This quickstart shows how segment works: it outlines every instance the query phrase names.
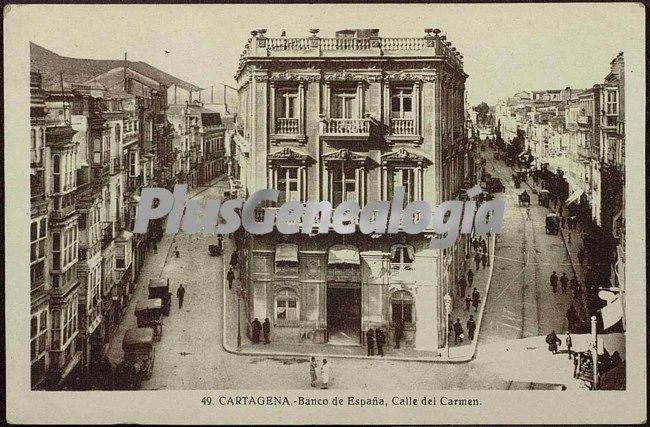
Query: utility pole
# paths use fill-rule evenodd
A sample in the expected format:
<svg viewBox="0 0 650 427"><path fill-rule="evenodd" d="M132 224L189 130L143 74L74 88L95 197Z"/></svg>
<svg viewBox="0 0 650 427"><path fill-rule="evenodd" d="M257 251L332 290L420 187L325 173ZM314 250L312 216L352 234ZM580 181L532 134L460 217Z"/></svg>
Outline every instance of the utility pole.
<svg viewBox="0 0 650 427"><path fill-rule="evenodd" d="M591 331L593 342L592 354L593 372L593 390L598 390L598 347L597 324L597 320L596 316L591 316Z"/></svg>
<svg viewBox="0 0 650 427"><path fill-rule="evenodd" d="M242 288L240 283L240 285L237 293L238 299L237 324L237 350L240 351L241 349L241 300Z"/></svg>

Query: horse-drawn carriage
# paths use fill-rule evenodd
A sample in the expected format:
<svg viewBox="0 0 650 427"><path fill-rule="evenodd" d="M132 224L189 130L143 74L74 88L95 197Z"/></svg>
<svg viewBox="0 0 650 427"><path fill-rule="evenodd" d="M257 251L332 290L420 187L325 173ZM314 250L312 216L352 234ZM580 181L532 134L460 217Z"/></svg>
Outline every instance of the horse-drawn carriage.
<svg viewBox="0 0 650 427"><path fill-rule="evenodd" d="M518 200L519 206L521 206L525 205L529 207L530 207L530 195L524 190L520 195L519 193Z"/></svg>
<svg viewBox="0 0 650 427"><path fill-rule="evenodd" d="M560 224L559 217L557 214L553 213L549 213L548 215L547 213L545 227L546 234L558 234L560 228Z"/></svg>
<svg viewBox="0 0 650 427"><path fill-rule="evenodd" d="M162 300L159 298L155 298L142 301L138 301L135 308L135 313L138 328L150 328L154 330L154 337L156 340L160 340L162 333Z"/></svg>
<svg viewBox="0 0 650 427"><path fill-rule="evenodd" d="M134 328L127 330L123 338L122 347L124 354L124 360L117 366L116 373L117 387L122 390L136 390L140 388L142 381L151 378L155 359L155 352L153 344L155 332L150 328Z"/></svg>

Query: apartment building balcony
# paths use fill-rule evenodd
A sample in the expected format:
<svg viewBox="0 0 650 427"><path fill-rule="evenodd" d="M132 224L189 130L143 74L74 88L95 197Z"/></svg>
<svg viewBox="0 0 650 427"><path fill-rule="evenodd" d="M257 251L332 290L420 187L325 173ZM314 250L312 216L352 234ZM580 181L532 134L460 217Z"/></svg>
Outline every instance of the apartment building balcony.
<svg viewBox="0 0 650 427"><path fill-rule="evenodd" d="M616 115L607 115L609 116L605 116L601 117L601 128L605 131L615 131L617 130L618 120L618 116Z"/></svg>
<svg viewBox="0 0 650 427"><path fill-rule="evenodd" d="M79 261L87 261L91 259L97 254L101 251L102 248L100 240L91 245L86 245L80 244L78 249L79 253Z"/></svg>
<svg viewBox="0 0 650 427"><path fill-rule="evenodd" d="M56 209L52 210L51 215L51 219L54 220L61 220L66 218L74 213L76 209L76 207L75 203L71 203L70 205Z"/></svg>
<svg viewBox="0 0 650 427"><path fill-rule="evenodd" d="M391 135L400 136L409 136L416 135L416 125L414 119L406 118L392 118L390 121L390 127Z"/></svg>
<svg viewBox="0 0 650 427"><path fill-rule="evenodd" d="M275 133L285 135L293 135L301 133L299 127L300 123L298 118L277 118L276 121Z"/></svg>
<svg viewBox="0 0 650 427"><path fill-rule="evenodd" d="M114 228L115 222L105 222L102 227L102 232L101 249L104 250L110 246L114 239Z"/></svg>
<svg viewBox="0 0 650 427"><path fill-rule="evenodd" d="M320 135L322 139L359 141L368 140L370 136L371 120L370 118L357 119L341 118L323 118L320 123Z"/></svg>

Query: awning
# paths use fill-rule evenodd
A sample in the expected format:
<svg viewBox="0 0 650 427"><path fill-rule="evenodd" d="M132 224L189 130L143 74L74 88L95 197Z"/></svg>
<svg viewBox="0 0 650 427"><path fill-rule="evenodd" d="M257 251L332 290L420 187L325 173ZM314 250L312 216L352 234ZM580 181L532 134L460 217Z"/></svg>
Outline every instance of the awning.
<svg viewBox="0 0 650 427"><path fill-rule="evenodd" d="M602 316L603 324L604 331L614 325L622 319L623 313L622 302L620 298L616 297L600 310Z"/></svg>
<svg viewBox="0 0 650 427"><path fill-rule="evenodd" d="M579 189L573 192L566 201L566 205L568 205L572 203L577 202L581 196L584 192L583 190Z"/></svg>
<svg viewBox="0 0 650 427"><path fill-rule="evenodd" d="M328 260L328 264L347 264L360 265L360 261L358 249L354 246L338 245L334 245L329 249Z"/></svg>
<svg viewBox="0 0 650 427"><path fill-rule="evenodd" d="M298 263L298 249L297 245L293 244L276 244L275 262L291 262Z"/></svg>

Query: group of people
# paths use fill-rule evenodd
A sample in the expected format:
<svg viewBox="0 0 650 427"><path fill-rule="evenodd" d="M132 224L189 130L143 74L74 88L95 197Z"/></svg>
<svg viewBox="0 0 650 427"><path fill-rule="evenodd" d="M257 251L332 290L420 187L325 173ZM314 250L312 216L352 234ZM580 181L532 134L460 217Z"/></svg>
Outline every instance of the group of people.
<svg viewBox="0 0 650 427"><path fill-rule="evenodd" d="M489 266L488 249L487 242L481 235L477 238L472 240L471 244L472 248L475 253L474 257L475 267L478 271L480 267L485 268Z"/></svg>
<svg viewBox="0 0 650 427"><path fill-rule="evenodd" d="M270 335L271 325L269 319L270 318L266 318L263 324L256 317L251 323L252 339L252 343L256 344L260 342L260 333L262 333L265 345L270 343Z"/></svg>
<svg viewBox="0 0 650 427"><path fill-rule="evenodd" d="M449 329L449 335L453 332L454 336L454 346L462 343L465 337L464 330L459 318L456 319L456 322L452 322L451 315L448 317ZM474 339L476 328L476 323L472 315L470 315L468 321L466 322L467 332L467 337L469 341L473 341Z"/></svg>
<svg viewBox="0 0 650 427"><path fill-rule="evenodd" d="M321 389L328 389L331 376L331 367L328 363L327 359L323 359L321 367ZM315 357L311 357L310 365L310 370L311 386L316 388L318 379L317 372L318 364Z"/></svg>
<svg viewBox="0 0 650 427"><path fill-rule="evenodd" d="M366 333L367 355L370 356L374 356L374 349L376 344L378 356L384 356L384 352L383 348L386 343L386 336L384 332L379 328L374 329L370 328Z"/></svg>
<svg viewBox="0 0 650 427"><path fill-rule="evenodd" d="M581 288L575 273L571 279L569 279L564 271L559 278L555 270L551 275L549 280L551 288L553 293L557 293L558 283L560 284L561 290L562 293L566 293L569 288L573 291L575 299L580 296Z"/></svg>

